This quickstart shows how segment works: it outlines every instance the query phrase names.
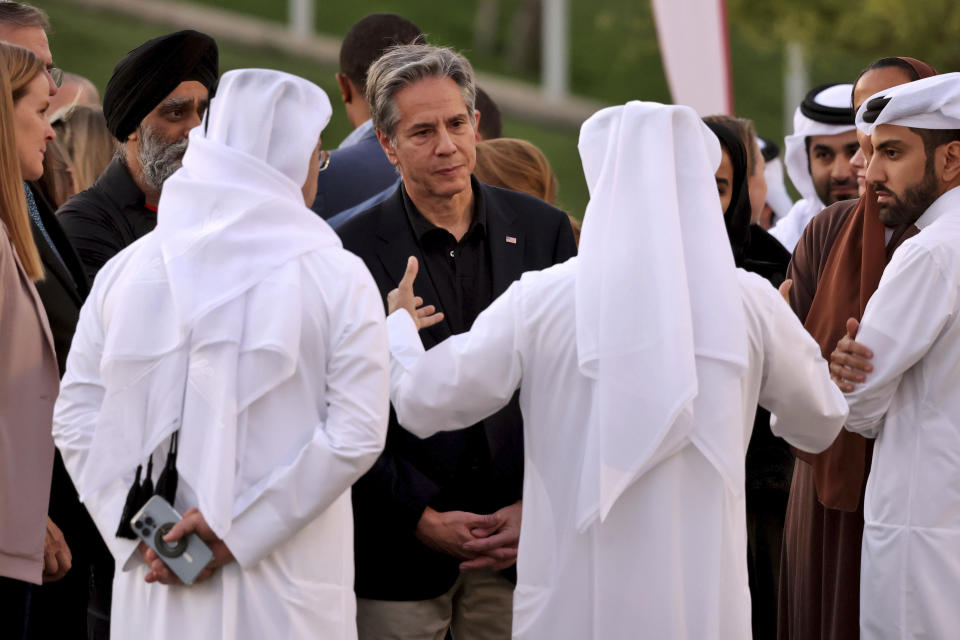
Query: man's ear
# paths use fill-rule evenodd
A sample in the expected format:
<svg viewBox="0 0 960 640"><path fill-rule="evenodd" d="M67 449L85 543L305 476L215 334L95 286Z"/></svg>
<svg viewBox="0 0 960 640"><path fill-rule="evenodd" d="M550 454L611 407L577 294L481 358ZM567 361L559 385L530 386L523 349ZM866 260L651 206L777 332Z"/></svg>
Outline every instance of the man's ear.
<svg viewBox="0 0 960 640"><path fill-rule="evenodd" d="M474 113L475 117L474 123L475 131L475 137L477 142L483 141L483 138L479 128L479 125L482 113L476 109Z"/></svg>
<svg viewBox="0 0 960 640"><path fill-rule="evenodd" d="M376 133L379 142L384 152L388 159L394 166L398 166L398 160L395 148L389 136L382 131L378 129Z"/></svg>
<svg viewBox="0 0 960 640"><path fill-rule="evenodd" d="M960 141L953 141L943 145L939 151L942 155L943 161L943 167L941 174L943 182L948 183L960 182Z"/></svg>
<svg viewBox="0 0 960 640"><path fill-rule="evenodd" d="M340 73L336 73L335 76L341 94L342 100L345 104L349 104L353 98L354 94L356 91L354 85L345 74Z"/></svg>

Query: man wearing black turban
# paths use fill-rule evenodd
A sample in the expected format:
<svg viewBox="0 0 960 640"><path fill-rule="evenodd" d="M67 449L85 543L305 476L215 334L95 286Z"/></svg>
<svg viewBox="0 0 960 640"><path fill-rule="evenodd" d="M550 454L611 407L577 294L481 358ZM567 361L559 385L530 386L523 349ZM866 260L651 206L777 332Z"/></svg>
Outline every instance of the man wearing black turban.
<svg viewBox="0 0 960 640"><path fill-rule="evenodd" d="M103 107L108 129L121 143L118 154L93 186L70 199L58 212L59 219L77 252L91 281L102 266L117 253L156 226L156 210L163 182L179 168L186 146L189 131L200 123L209 100L214 94L218 78L218 48L211 36L192 30L184 30L153 39L130 51L116 66L106 88Z"/></svg>

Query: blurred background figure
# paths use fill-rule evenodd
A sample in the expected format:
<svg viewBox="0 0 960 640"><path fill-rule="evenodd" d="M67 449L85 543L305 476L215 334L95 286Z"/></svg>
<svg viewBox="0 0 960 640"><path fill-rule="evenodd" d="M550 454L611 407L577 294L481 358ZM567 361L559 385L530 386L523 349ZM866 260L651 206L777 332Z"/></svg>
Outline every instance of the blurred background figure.
<svg viewBox="0 0 960 640"><path fill-rule="evenodd" d="M354 128L335 151L330 152L328 163L319 175L317 196L311 208L323 218L329 220L335 215L359 204L389 188L391 194L399 178L397 171L387 159L373 128L366 90L367 73L371 65L390 47L400 44L425 43L425 38L420 28L402 16L390 13L373 13L361 19L350 28L341 44L339 65L340 70L336 77L348 119Z"/></svg>
<svg viewBox="0 0 960 640"><path fill-rule="evenodd" d="M0 581L2 637L25 639L29 631L29 607L37 584L62 578L70 568L70 552L60 531L48 517L54 452L51 430L53 406L59 387L56 352L47 317L34 283L44 278L44 266L33 238L25 180L36 180L43 172L44 149L54 136L45 115L49 100L49 87L42 60L24 48L0 44L0 302L0 443Z"/></svg>
<svg viewBox="0 0 960 640"><path fill-rule="evenodd" d="M81 105L100 106L100 97L97 89L93 82L86 78L69 72L63 72L61 85L57 94L52 97L49 112L52 119L61 109L75 105Z"/></svg>
<svg viewBox="0 0 960 640"><path fill-rule="evenodd" d="M522 192L536 197L555 206L558 188L556 178L545 156L535 145L524 140L508 138L481 141L477 145L477 159L474 173L481 182L494 186Z"/></svg>
<svg viewBox="0 0 960 640"><path fill-rule="evenodd" d="M61 142L55 139L50 141L47 145L43 163L43 174L37 184L44 198L55 207L59 208L74 194L78 191L75 179L75 173Z"/></svg>
<svg viewBox="0 0 960 640"><path fill-rule="evenodd" d="M758 136L757 140L765 163L763 172L767 187L766 202L763 210L756 223L767 231L778 221L787 215L793 205L793 201L786 189L784 178L784 166L780 154L780 149L776 143L769 139Z"/></svg>
<svg viewBox="0 0 960 640"><path fill-rule="evenodd" d="M92 186L111 161L119 144L107 128L102 110L97 106L78 104L53 114L51 121L57 136L57 140L62 146L72 170L77 192L85 190Z"/></svg>
<svg viewBox="0 0 960 640"><path fill-rule="evenodd" d="M481 115L478 127L479 138L481 141L494 139L502 137L502 120L500 111L498 106L490 96L483 89L478 86L476 92L475 108Z"/></svg>
<svg viewBox="0 0 960 640"><path fill-rule="evenodd" d="M477 144L476 151L477 158L474 173L480 181L489 185L521 192L534 196L552 205L557 206L558 183L546 157L539 148L527 141L513 138L498 138L496 139L485 139ZM580 223L578 219L568 214L575 239L579 244Z"/></svg>

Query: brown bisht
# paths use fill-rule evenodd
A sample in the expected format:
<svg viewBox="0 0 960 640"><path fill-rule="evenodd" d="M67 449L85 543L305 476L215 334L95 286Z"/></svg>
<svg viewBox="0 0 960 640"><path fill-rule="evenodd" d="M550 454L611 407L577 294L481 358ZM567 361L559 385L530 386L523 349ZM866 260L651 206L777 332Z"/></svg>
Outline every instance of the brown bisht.
<svg viewBox="0 0 960 640"><path fill-rule="evenodd" d="M798 451L788 505L781 560L778 639L783 640L840 640L859 637L859 584L864 494L874 442L842 429L832 446L818 455ZM871 187L860 200L840 202L827 208L810 222L797 247L787 274L794 282L790 295L791 306L820 346L826 359L846 332L845 324L848 317L860 318L895 248L918 231L913 225L897 227L888 242L885 228L877 214L876 196ZM932 67L911 58L904 58L922 78L936 74Z"/></svg>

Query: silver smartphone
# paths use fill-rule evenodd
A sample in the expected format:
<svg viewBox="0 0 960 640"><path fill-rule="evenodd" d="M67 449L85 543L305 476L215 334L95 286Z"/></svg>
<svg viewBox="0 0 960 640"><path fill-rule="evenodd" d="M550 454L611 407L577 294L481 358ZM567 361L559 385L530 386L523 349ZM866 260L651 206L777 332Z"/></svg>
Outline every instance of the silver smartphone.
<svg viewBox="0 0 960 640"><path fill-rule="evenodd" d="M185 584L192 584L197 577L214 557L209 547L193 532L172 543L167 542L162 539L182 517L162 496L154 495L131 520L131 526L136 534L153 550L170 570Z"/></svg>

